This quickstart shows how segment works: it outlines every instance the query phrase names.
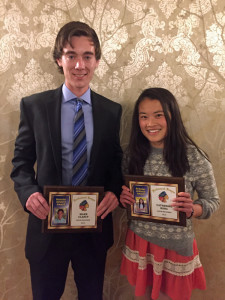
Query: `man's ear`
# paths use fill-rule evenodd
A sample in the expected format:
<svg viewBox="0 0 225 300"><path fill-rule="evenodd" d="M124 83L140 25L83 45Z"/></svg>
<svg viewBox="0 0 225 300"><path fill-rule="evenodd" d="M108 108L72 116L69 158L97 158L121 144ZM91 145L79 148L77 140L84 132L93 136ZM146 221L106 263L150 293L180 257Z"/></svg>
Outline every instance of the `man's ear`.
<svg viewBox="0 0 225 300"><path fill-rule="evenodd" d="M62 59L60 58L58 59L56 59L56 61L59 67L62 67Z"/></svg>
<svg viewBox="0 0 225 300"><path fill-rule="evenodd" d="M100 59L96 61L96 70L98 68L100 61Z"/></svg>

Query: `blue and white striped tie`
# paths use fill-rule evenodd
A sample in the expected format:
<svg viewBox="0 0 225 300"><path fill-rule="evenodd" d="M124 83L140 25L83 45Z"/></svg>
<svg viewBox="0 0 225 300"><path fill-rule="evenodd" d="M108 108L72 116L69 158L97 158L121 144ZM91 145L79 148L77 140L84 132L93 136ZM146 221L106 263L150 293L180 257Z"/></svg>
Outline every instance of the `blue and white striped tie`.
<svg viewBox="0 0 225 300"><path fill-rule="evenodd" d="M87 162L87 145L85 127L84 120L84 116L82 107L83 101L83 100L78 98L75 100L77 104L76 107L76 113L74 121L73 141L73 163L72 184L73 186L84 185L86 184L87 178L88 165Z"/></svg>

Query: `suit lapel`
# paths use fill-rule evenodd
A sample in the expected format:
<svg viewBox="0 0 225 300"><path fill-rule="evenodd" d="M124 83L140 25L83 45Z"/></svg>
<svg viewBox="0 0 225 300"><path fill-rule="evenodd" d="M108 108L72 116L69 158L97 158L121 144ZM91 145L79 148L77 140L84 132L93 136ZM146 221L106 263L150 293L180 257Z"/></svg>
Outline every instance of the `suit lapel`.
<svg viewBox="0 0 225 300"><path fill-rule="evenodd" d="M47 114L47 118L49 131L49 135L51 140L52 149L55 162L58 172L60 180L61 183L62 179L62 162L61 141L61 109L62 91L62 87L61 87L53 91L52 92L52 96L47 99L46 99L45 103Z"/></svg>

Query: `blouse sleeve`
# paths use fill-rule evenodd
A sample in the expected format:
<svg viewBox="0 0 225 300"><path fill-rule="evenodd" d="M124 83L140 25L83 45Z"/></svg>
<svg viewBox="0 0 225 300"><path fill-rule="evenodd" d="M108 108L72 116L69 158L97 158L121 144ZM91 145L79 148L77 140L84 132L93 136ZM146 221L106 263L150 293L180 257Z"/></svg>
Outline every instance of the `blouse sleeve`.
<svg viewBox="0 0 225 300"><path fill-rule="evenodd" d="M220 203L218 192L214 175L212 166L210 162L202 155L195 148L195 152L191 159L190 168L190 173L192 174L191 179L192 188L197 192L197 199L193 202L196 204L200 204L203 209L203 214L197 218L202 219L206 219L210 217L219 207Z"/></svg>

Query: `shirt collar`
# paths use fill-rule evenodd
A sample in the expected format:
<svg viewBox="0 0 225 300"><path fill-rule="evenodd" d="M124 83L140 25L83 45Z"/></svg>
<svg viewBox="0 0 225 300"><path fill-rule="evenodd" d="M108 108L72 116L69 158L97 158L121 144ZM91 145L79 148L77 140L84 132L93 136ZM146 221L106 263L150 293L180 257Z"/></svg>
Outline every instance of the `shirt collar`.
<svg viewBox="0 0 225 300"><path fill-rule="evenodd" d="M77 98L77 96L69 90L67 86L66 86L64 82L62 89L63 99L63 101L64 103L70 101L72 99ZM88 90L80 97L78 98L81 98L83 100L87 103L91 105L91 91L89 87Z"/></svg>

